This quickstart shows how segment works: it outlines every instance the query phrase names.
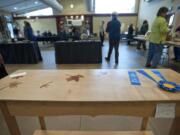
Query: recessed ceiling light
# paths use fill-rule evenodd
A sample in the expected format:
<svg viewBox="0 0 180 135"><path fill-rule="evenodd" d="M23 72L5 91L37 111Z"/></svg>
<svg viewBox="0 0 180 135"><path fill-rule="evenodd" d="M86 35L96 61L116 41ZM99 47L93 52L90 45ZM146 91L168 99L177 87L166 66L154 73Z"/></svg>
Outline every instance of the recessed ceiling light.
<svg viewBox="0 0 180 135"><path fill-rule="evenodd" d="M70 8L74 8L74 4L70 4Z"/></svg>
<svg viewBox="0 0 180 135"><path fill-rule="evenodd" d="M30 18L29 14L28 16L27 14L26 18Z"/></svg>
<svg viewBox="0 0 180 135"><path fill-rule="evenodd" d="M17 7L14 7L14 10L17 10Z"/></svg>
<svg viewBox="0 0 180 135"><path fill-rule="evenodd" d="M38 1L35 1L34 4L38 4Z"/></svg>

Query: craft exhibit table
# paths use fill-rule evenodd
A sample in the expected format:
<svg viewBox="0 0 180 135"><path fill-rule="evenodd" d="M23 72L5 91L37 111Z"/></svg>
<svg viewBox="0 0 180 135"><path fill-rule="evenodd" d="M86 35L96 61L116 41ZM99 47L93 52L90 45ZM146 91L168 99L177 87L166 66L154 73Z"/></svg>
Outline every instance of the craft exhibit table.
<svg viewBox="0 0 180 135"><path fill-rule="evenodd" d="M36 39L36 41L48 41L53 42L61 40L61 38L57 36L46 36L48 37L44 36L37 36Z"/></svg>
<svg viewBox="0 0 180 135"><path fill-rule="evenodd" d="M0 52L2 55L6 64L34 64L40 62L38 61L42 61L42 58L40 50L38 44L35 42L12 42L10 43L0 43Z"/></svg>
<svg viewBox="0 0 180 135"><path fill-rule="evenodd" d="M28 74L23 77L13 79L9 77L6 77L0 81L0 107L12 135L21 135L16 121L15 116L39 116L42 129L46 129L45 124L42 117L47 116L70 115L89 115L93 116L102 115L114 115L137 116L144 117L142 124L142 131L146 128L149 117L154 117L157 104L162 103L175 103L176 107L175 111L176 121L180 116L180 93L169 93L158 88L156 83L140 74L138 74L139 79L141 82L140 86L131 85L128 75L128 70L89 70L25 70L17 71L17 73L25 72ZM170 81L180 84L180 74L170 69L160 69L159 71ZM179 129L179 125L173 126L175 131Z"/></svg>
<svg viewBox="0 0 180 135"><path fill-rule="evenodd" d="M55 54L56 64L80 64L97 63L101 63L102 61L102 49L101 42L99 41L76 41L72 42L66 41L68 42L59 41L54 44L55 48Z"/></svg>

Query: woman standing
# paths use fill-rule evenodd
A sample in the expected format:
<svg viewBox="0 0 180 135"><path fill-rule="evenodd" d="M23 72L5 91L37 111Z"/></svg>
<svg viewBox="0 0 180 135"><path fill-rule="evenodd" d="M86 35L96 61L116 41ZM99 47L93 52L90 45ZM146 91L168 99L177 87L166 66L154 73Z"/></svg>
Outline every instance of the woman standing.
<svg viewBox="0 0 180 135"><path fill-rule="evenodd" d="M27 40L34 41L35 39L33 32L33 30L29 22L25 21L24 22L24 36Z"/></svg>
<svg viewBox="0 0 180 135"><path fill-rule="evenodd" d="M100 26L99 29L99 36L103 47L105 33L104 32L104 21L102 21Z"/></svg>
<svg viewBox="0 0 180 135"><path fill-rule="evenodd" d="M157 68L158 65L161 58L163 47L163 45L166 40L167 34L169 30L168 29L168 25L166 19L165 19L167 15L168 10L169 9L165 7L161 7L158 12L157 15L157 16L154 22L153 23L151 30L150 38L149 49L148 56L146 64L146 67Z"/></svg>

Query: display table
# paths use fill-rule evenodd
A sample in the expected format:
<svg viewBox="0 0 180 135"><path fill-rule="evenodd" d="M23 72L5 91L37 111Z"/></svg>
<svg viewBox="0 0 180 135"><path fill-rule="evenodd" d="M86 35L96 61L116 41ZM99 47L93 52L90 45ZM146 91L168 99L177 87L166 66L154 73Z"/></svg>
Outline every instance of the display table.
<svg viewBox="0 0 180 135"><path fill-rule="evenodd" d="M59 41L54 44L55 48L55 54L56 64L86 64L97 63L101 63L102 61L102 49L101 42L99 41L77 41L71 42L67 41L63 42L64 41Z"/></svg>
<svg viewBox="0 0 180 135"><path fill-rule="evenodd" d="M11 42L9 43L0 43L0 52L2 55L6 64L35 64L42 60L42 59L39 47L37 43L33 42Z"/></svg>
<svg viewBox="0 0 180 135"><path fill-rule="evenodd" d="M43 41L41 42L45 41L48 41L53 42L61 40L60 37L56 36L37 36L36 39L36 41Z"/></svg>
<svg viewBox="0 0 180 135"><path fill-rule="evenodd" d="M180 93L171 93L161 90L156 83L140 74L138 74L139 79L141 82L141 86L131 85L128 75L128 70L91 70L85 69L87 70L25 70L17 71L17 73L26 72L27 75L18 79L11 79L10 77L6 77L0 80L0 106L10 132L13 135L21 135L16 121L15 116L39 116L40 118L41 129L45 129L45 124L43 120L44 116L73 115L88 115L92 116L105 115L113 115L136 116L143 117L142 130L146 129L147 123L149 117L154 117L157 104L162 103L176 103L175 116L175 122L178 122L180 115ZM170 69L158 69L163 74L165 78L178 84L180 83L180 74ZM173 127L176 135L180 134L177 130L179 130L177 123Z"/></svg>

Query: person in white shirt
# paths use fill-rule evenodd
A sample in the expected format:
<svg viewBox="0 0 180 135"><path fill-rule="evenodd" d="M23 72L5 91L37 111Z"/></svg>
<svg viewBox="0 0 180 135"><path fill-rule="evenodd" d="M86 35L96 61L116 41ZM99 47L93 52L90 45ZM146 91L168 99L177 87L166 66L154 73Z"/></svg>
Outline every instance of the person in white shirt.
<svg viewBox="0 0 180 135"><path fill-rule="evenodd" d="M105 36L104 29L104 21L102 21L99 28L99 36L103 47L104 38Z"/></svg>

